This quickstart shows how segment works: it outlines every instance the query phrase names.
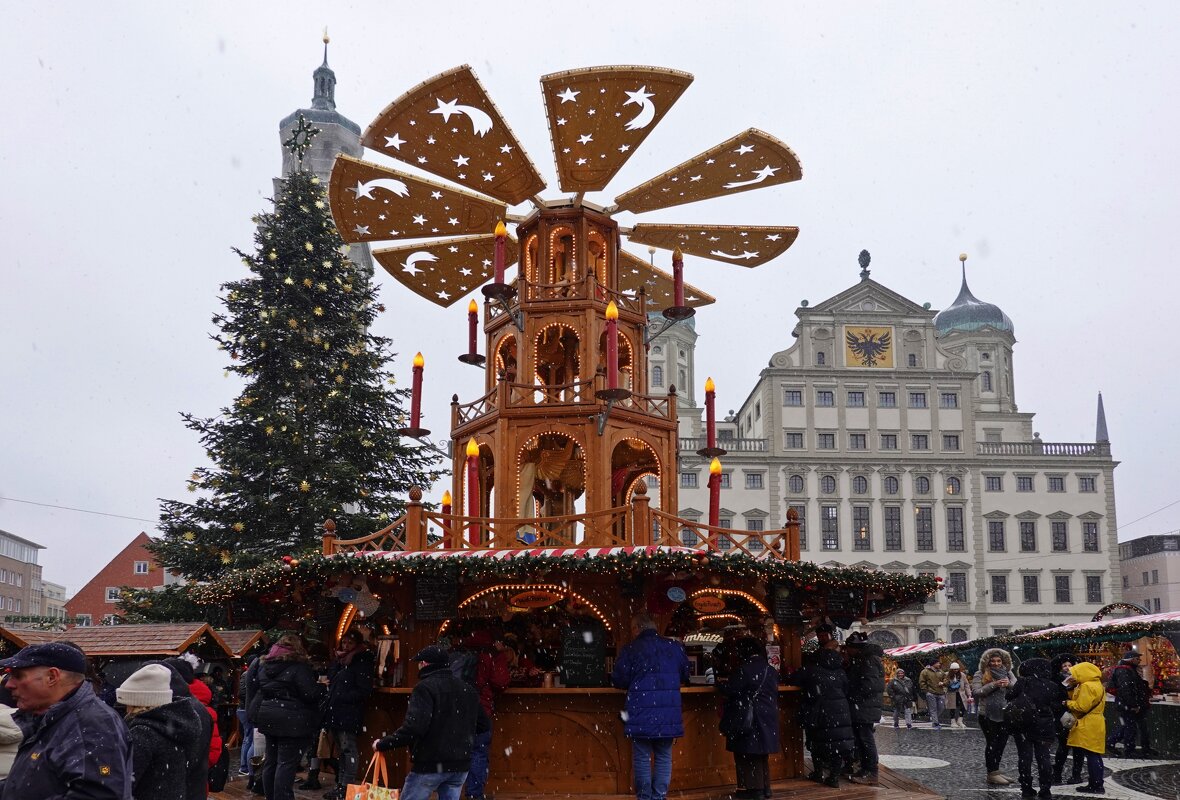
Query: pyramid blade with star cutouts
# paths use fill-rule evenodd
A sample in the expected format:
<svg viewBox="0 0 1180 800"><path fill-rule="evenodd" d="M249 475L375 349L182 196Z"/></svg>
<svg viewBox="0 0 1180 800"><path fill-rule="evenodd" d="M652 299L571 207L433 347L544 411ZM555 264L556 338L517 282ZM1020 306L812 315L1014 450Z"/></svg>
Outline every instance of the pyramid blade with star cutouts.
<svg viewBox="0 0 1180 800"><path fill-rule="evenodd" d="M492 234L497 222L505 217L506 206L493 200L344 155L339 155L334 165L329 186L329 202L341 237L347 242L361 242L442 237L470 234Z"/></svg>
<svg viewBox="0 0 1180 800"><path fill-rule="evenodd" d="M648 311L657 311L674 305L674 277L637 256L624 250L620 250L619 277L619 291L634 298L641 289L646 293ZM685 304L695 308L715 303L714 297L692 285L685 283Z"/></svg>
<svg viewBox="0 0 1180 800"><path fill-rule="evenodd" d="M644 183L619 195L615 202L615 208L640 213L771 186L798 180L802 177L801 166L796 156L785 143L762 131L751 128Z"/></svg>
<svg viewBox="0 0 1180 800"><path fill-rule="evenodd" d="M396 279L416 294L442 307L448 307L492 277L495 235L466 237L372 250L372 257ZM506 266L516 262L519 252L517 242L509 237L506 242Z"/></svg>
<svg viewBox="0 0 1180 800"><path fill-rule="evenodd" d="M470 67L463 64L423 82L386 107L365 132L362 141L365 146L426 171L514 205L534 196L545 188L545 183Z"/></svg>
<svg viewBox="0 0 1180 800"><path fill-rule="evenodd" d="M736 226L639 223L626 235L631 242L671 250L679 247L683 253L750 268L760 266L782 254L793 244L798 234L798 228L783 226Z"/></svg>
<svg viewBox="0 0 1180 800"><path fill-rule="evenodd" d="M638 66L605 66L554 73L542 77L541 82L560 187L565 191L582 192L602 190L661 120L693 80L690 74L669 69Z"/></svg>

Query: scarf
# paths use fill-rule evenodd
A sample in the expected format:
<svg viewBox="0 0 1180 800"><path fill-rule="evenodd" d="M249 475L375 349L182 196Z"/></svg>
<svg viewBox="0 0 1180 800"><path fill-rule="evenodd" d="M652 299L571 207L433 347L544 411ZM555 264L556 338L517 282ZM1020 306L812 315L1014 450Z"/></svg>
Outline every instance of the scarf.
<svg viewBox="0 0 1180 800"><path fill-rule="evenodd" d="M364 647L356 647L351 649L338 649L335 654L335 660L341 665L346 667L350 665L351 661Z"/></svg>
<svg viewBox="0 0 1180 800"><path fill-rule="evenodd" d="M266 656L267 660L282 660L292 656L294 651L290 648L279 644L276 644L271 647Z"/></svg>

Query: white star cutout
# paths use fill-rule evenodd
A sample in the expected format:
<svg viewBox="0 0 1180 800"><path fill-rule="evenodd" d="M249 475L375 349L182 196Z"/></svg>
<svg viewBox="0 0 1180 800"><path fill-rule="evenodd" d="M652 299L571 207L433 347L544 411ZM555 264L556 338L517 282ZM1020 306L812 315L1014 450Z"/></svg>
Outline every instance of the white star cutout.
<svg viewBox="0 0 1180 800"><path fill-rule="evenodd" d="M449 102L442 101L441 99L436 99L437 104L437 108L429 113L433 114L437 114L443 117L444 122L449 122L450 115L461 114L457 107L458 102L456 98Z"/></svg>
<svg viewBox="0 0 1180 800"><path fill-rule="evenodd" d="M781 238L781 234L772 234L766 236L766 241L777 241Z"/></svg>
<svg viewBox="0 0 1180 800"><path fill-rule="evenodd" d="M562 92L558 93L557 97L561 98L562 104L566 102L576 102L576 98L580 93L580 91L574 91L568 88L567 88Z"/></svg>
<svg viewBox="0 0 1180 800"><path fill-rule="evenodd" d="M734 152L740 155L743 154L748 153L753 151L753 146L747 145L740 145Z"/></svg>
<svg viewBox="0 0 1180 800"><path fill-rule="evenodd" d="M446 300L450 299L450 294L445 291L438 291L437 295L439 299Z"/></svg>
<svg viewBox="0 0 1180 800"><path fill-rule="evenodd" d="M583 165L587 163L587 159L585 158L580 158L576 161L577 165Z"/></svg>
<svg viewBox="0 0 1180 800"><path fill-rule="evenodd" d="M495 176L492 174L486 172L482 174L482 177L485 182L489 182L493 180Z"/></svg>
<svg viewBox="0 0 1180 800"><path fill-rule="evenodd" d="M386 146L399 150L400 150L401 145L406 141L401 139L399 135L395 133L392 137L385 137L386 141Z"/></svg>
<svg viewBox="0 0 1180 800"><path fill-rule="evenodd" d="M462 268L460 271L461 275L465 276L469 276L472 275L472 270L468 268Z"/></svg>
<svg viewBox="0 0 1180 800"><path fill-rule="evenodd" d="M418 156L417 160L419 164L424 164L428 162L428 161L427 157L423 156Z"/></svg>
<svg viewBox="0 0 1180 800"><path fill-rule="evenodd" d="M431 198L434 199L441 199L442 196L440 191L435 191L431 193Z"/></svg>
<svg viewBox="0 0 1180 800"><path fill-rule="evenodd" d="M429 136L427 140L426 139L427 144L431 144L432 145L436 143L436 141L433 136Z"/></svg>
<svg viewBox="0 0 1180 800"><path fill-rule="evenodd" d="M459 173L457 176L458 180L465 180L467 176L463 173Z"/></svg>
<svg viewBox="0 0 1180 800"><path fill-rule="evenodd" d="M584 134L577 139L580 144L585 144L594 140L592 134Z"/></svg>
<svg viewBox="0 0 1180 800"><path fill-rule="evenodd" d="M413 223L420 225L424 225L427 221L424 216L419 214L413 217Z"/></svg>
<svg viewBox="0 0 1180 800"><path fill-rule="evenodd" d="M511 145L506 144L500 147L500 152L505 154L510 153L513 149Z"/></svg>
<svg viewBox="0 0 1180 800"><path fill-rule="evenodd" d="M453 225L458 225L460 221L456 218L452 217L448 219L448 224Z"/></svg>
<svg viewBox="0 0 1180 800"><path fill-rule="evenodd" d="M491 266L493 262L487 259L484 259L481 264L485 267Z"/></svg>
<svg viewBox="0 0 1180 800"><path fill-rule="evenodd" d="M355 233L359 235L369 235L369 227L365 226L357 225L354 229Z"/></svg>
<svg viewBox="0 0 1180 800"><path fill-rule="evenodd" d="M596 114L596 110L592 108L587 111L587 116L592 116Z"/></svg>
<svg viewBox="0 0 1180 800"><path fill-rule="evenodd" d="M453 253L457 253L458 251L458 247L453 245L448 248L449 252Z"/></svg>
<svg viewBox="0 0 1180 800"><path fill-rule="evenodd" d="M697 176L691 176L690 179L691 182L697 182L701 180L703 176L699 175L695 175Z"/></svg>
<svg viewBox="0 0 1180 800"><path fill-rule="evenodd" d="M630 150L630 145L623 144L625 145L622 145L618 148L619 152L624 153Z"/></svg>
<svg viewBox="0 0 1180 800"><path fill-rule="evenodd" d="M565 118L558 118L557 123L558 126L562 126L566 125L567 121Z"/></svg>
<svg viewBox="0 0 1180 800"><path fill-rule="evenodd" d="M357 199L364 198L374 199L372 193L372 192L375 187L358 181L357 187L354 190Z"/></svg>
<svg viewBox="0 0 1180 800"><path fill-rule="evenodd" d="M715 161L714 159L707 159L705 162L706 165L710 165L716 162Z"/></svg>
<svg viewBox="0 0 1180 800"><path fill-rule="evenodd" d="M457 158L452 159L456 164L456 166L460 167L469 164L469 158L460 154Z"/></svg>

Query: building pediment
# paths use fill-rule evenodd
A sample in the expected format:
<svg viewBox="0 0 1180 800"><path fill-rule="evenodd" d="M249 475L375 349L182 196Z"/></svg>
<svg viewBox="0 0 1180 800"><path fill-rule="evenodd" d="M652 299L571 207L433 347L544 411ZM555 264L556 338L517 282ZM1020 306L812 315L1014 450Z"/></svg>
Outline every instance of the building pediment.
<svg viewBox="0 0 1180 800"><path fill-rule="evenodd" d="M758 508L748 510L742 513L742 516L748 518L765 518L769 516L768 512Z"/></svg>
<svg viewBox="0 0 1180 800"><path fill-rule="evenodd" d="M940 569L942 565L929 561L924 561L912 565L914 569L921 571L928 571Z"/></svg>
<svg viewBox="0 0 1180 800"><path fill-rule="evenodd" d="M853 567L872 571L876 571L879 567L874 563L862 560L851 565Z"/></svg>
<svg viewBox="0 0 1180 800"><path fill-rule="evenodd" d="M1100 519L1104 516L1096 512L1090 511L1078 515L1078 519L1089 520L1096 520Z"/></svg>
<svg viewBox="0 0 1180 800"><path fill-rule="evenodd" d="M985 514L983 516L988 519L1005 519L1011 516L1008 512L998 511L992 511Z"/></svg>
<svg viewBox="0 0 1180 800"><path fill-rule="evenodd" d="M897 561L895 560L881 565L882 569L891 571L902 570L909 570L909 565L903 562Z"/></svg>
<svg viewBox="0 0 1180 800"><path fill-rule="evenodd" d="M970 563L960 560L955 561L945 565L947 569L969 569L973 567Z"/></svg>
<svg viewBox="0 0 1180 800"><path fill-rule="evenodd" d="M1017 514L1016 517L1021 520L1034 520L1039 518L1042 516L1040 514L1032 511L1025 511Z"/></svg>
<svg viewBox="0 0 1180 800"><path fill-rule="evenodd" d="M703 512L694 508L689 507L685 509L680 509L679 516L686 518L690 518L699 519L703 514Z"/></svg>
<svg viewBox="0 0 1180 800"><path fill-rule="evenodd" d="M1058 511L1046 515L1052 520L1065 520L1069 519L1074 516L1064 511Z"/></svg>
<svg viewBox="0 0 1180 800"><path fill-rule="evenodd" d="M914 316L918 315L933 318L934 312L916 303L871 279L866 279L853 286L807 309L796 313L802 317L808 314L829 314L842 317L853 315L867 319L876 316Z"/></svg>

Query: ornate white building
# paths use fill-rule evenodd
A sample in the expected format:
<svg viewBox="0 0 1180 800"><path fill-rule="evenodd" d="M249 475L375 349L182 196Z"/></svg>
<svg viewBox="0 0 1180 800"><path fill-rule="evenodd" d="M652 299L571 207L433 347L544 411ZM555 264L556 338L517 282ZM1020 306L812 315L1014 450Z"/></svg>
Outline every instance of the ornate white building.
<svg viewBox="0 0 1180 800"><path fill-rule="evenodd" d="M1013 322L996 306L973 297L964 278L956 302L937 314L870 279L867 253L861 253L861 282L815 306L796 309L795 344L773 355L740 409L718 424L723 470L720 525L758 531L783 527L789 507L800 514L803 558L817 562L940 576L948 589L934 600L871 626L874 638L886 645L937 640L963 640L1024 627L1088 620L1100 606L1122 598L1111 453L1100 395L1095 442L1049 444L1034 431L1033 414L1018 411L1015 399ZM651 387L676 385L681 404L680 515L706 520L708 463L694 454L705 444L698 394L694 365L695 327L678 325L653 341L649 363Z"/></svg>

